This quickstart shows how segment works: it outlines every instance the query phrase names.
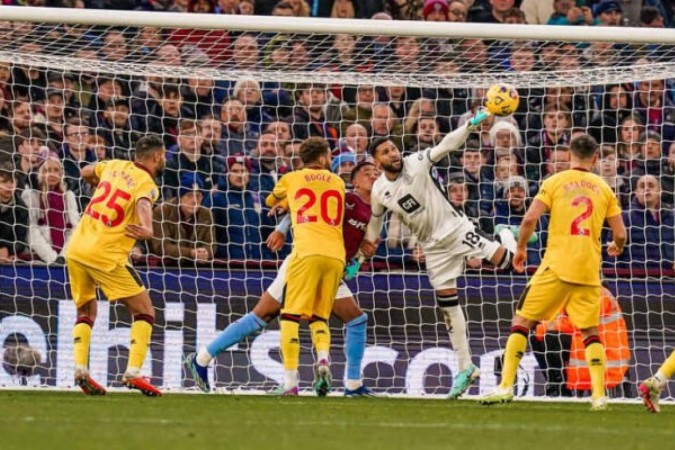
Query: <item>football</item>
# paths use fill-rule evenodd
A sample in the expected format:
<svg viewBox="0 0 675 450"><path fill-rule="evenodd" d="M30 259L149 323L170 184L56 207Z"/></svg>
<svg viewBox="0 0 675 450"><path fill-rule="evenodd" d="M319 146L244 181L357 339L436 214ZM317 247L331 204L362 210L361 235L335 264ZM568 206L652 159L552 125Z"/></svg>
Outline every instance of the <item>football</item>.
<svg viewBox="0 0 675 450"><path fill-rule="evenodd" d="M512 114L517 110L519 103L519 95L516 89L512 85L501 83L491 85L486 94L486 99L485 106L494 116L507 116Z"/></svg>

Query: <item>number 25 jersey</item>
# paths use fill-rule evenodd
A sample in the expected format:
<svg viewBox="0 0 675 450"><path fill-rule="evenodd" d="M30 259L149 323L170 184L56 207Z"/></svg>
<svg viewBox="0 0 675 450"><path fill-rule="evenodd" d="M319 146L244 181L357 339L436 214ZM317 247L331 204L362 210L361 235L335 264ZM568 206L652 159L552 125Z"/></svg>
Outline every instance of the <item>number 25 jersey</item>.
<svg viewBox="0 0 675 450"><path fill-rule="evenodd" d="M590 172L578 169L570 169L551 176L543 182L535 198L548 206L550 213L547 247L544 257L538 272L542 272L548 268L554 272L558 278L567 282L585 285L600 286L601 245L600 241L603 224L606 218L621 214L616 197L609 185L599 176Z"/></svg>
<svg viewBox="0 0 675 450"><path fill-rule="evenodd" d="M136 212L136 202L146 197L153 205L158 197L158 189L150 173L143 167L130 161L112 160L98 163L95 167L95 172L99 182L92 198L70 240L66 256L83 264L106 271L113 270L116 266L127 263L131 251L135 243L134 239L125 236L125 227L129 224L139 224Z"/></svg>

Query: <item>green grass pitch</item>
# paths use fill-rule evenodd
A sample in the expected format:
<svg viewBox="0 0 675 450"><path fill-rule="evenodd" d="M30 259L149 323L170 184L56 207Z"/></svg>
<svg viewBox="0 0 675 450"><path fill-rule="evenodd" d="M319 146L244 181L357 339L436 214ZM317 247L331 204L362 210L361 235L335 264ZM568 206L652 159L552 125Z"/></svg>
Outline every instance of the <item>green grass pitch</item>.
<svg viewBox="0 0 675 450"><path fill-rule="evenodd" d="M565 449L583 450L664 449L675 447L675 406L664 406L660 414L649 414L638 404L612 405L612 411L591 414L586 403L548 403L522 402L486 407L469 400L456 401L379 398L359 399L302 397L284 398L253 396L168 394L161 398L144 398L140 394L112 393L105 397L86 397L78 393L0 391L0 450L62 449L66 450L87 449L187 450L198 449L317 449L384 449Z"/></svg>

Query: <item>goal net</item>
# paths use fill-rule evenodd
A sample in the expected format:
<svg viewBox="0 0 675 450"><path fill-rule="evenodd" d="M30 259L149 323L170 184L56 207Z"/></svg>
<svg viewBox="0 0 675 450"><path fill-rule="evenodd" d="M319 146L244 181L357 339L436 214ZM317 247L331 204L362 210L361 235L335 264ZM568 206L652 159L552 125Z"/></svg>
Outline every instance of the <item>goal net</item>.
<svg viewBox="0 0 675 450"><path fill-rule="evenodd" d="M168 166L159 183L163 195L155 211L155 240L134 250L133 261L150 293L158 315L144 372L161 389L181 390L195 387L180 363L184 355L206 344L228 325L250 310L274 278L290 244L275 254L264 245L277 220L269 217L263 201L280 175L298 166L298 142L310 136L324 136L334 151L334 170L346 178L354 164L366 158L371 137L388 134L406 155L427 148L468 119L482 103L486 87L501 81L517 87L521 105L512 117L490 119L468 140L465 151L440 162L434 174L452 202L490 235L499 225L517 226L543 178L569 167L569 142L576 134L589 133L602 145L597 171L616 191L628 225L629 246L618 261L603 254L603 277L616 300L604 299L602 336L608 348L608 384L613 397L634 397L636 382L651 375L675 346L675 299L673 218L675 30L510 26L312 19L63 10L4 7L0 9L0 315L0 341L4 349L0 385L72 388L74 308L61 255L69 234L93 192L78 176L82 165L110 158L130 158L137 138L149 133L161 134L168 148ZM424 255L398 216L389 216L377 255L350 286L369 319L363 379L376 392L415 396L447 394L458 366L424 269ZM459 283L474 361L483 374L469 394L487 393L498 381L501 355L516 302L529 277L502 272L472 259ZM578 336L562 317L537 329L518 373L518 396L588 395ZM277 322L220 355L209 375L220 390L255 391L274 388L283 378ZM92 339L91 370L95 380L118 387L127 361L130 319L123 307L108 304L102 295ZM334 379L341 380L344 371L343 324L332 320ZM310 387L313 361L309 333L302 332L301 387ZM547 234L543 224L528 249L530 275L540 261ZM197 190L203 195L203 210L193 219L182 199Z"/></svg>

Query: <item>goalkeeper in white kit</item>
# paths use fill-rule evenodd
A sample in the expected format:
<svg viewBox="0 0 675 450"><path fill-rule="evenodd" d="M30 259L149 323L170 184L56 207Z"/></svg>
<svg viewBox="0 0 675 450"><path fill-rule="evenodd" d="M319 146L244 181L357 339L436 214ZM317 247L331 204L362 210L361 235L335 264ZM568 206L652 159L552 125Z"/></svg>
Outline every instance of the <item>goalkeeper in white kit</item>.
<svg viewBox="0 0 675 450"><path fill-rule="evenodd" d="M516 243L513 233L508 229L502 230L494 241L483 236L471 221L461 212L454 208L432 173L433 166L451 152L459 150L464 144L467 138L491 113L480 109L466 124L445 136L437 146L403 157L395 144L387 138L377 138L372 141L369 150L376 163L383 172L374 184L371 197L372 217L368 227L365 240L374 243L381 233L384 214L388 210L399 215L402 221L417 238L426 258L426 266L430 282L435 291L437 303L442 312L451 343L458 359L458 368L449 397L456 398L463 394L480 375L479 369L472 363L466 328L466 319L459 305L457 289L457 278L463 274L466 257L480 257L490 262L500 269L510 269Z"/></svg>

